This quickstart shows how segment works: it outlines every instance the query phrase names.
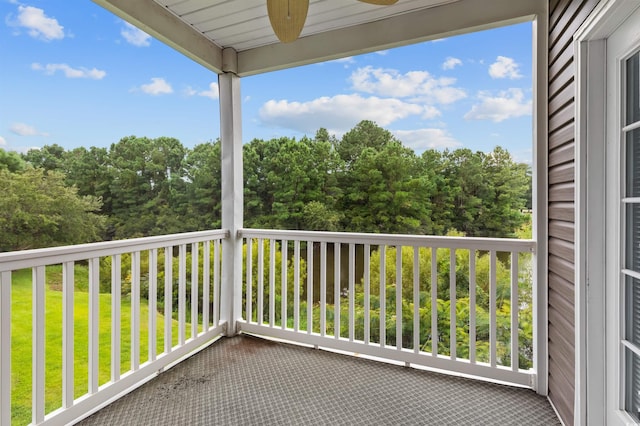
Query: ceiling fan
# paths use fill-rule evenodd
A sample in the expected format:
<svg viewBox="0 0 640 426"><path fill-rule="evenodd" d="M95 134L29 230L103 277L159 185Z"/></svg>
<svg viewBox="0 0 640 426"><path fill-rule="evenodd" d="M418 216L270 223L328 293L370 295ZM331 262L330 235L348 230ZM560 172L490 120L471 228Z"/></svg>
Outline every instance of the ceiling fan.
<svg viewBox="0 0 640 426"><path fill-rule="evenodd" d="M297 39L303 28L307 15L309 4L309 0L267 0L267 9L269 18L274 32L280 41L284 43L294 42ZM394 4L399 0L358 0L362 2L377 5L390 5Z"/></svg>

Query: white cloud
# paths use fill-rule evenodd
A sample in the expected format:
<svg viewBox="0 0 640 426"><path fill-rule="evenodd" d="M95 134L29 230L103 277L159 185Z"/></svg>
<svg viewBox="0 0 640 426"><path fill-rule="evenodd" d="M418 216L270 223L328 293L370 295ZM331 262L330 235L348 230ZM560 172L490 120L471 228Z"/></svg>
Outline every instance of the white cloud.
<svg viewBox="0 0 640 426"><path fill-rule="evenodd" d="M445 61L442 65L442 69L446 70L450 70L456 68L454 67L458 66L462 65L462 61L460 59L453 57L447 57Z"/></svg>
<svg viewBox="0 0 640 426"><path fill-rule="evenodd" d="M399 119L405 118L411 115L418 115L424 113L424 108L419 105L404 102L397 99L384 99L376 97L365 98L357 94L350 95L338 95L331 97L323 97L307 102L290 102L286 100L271 100L265 103L259 111L260 119L264 124L286 128L308 133L314 132L320 127L326 128L332 133L339 135L349 130L359 122L366 119L374 121L381 126L386 126Z"/></svg>
<svg viewBox="0 0 640 426"><path fill-rule="evenodd" d="M135 46L142 47L146 47L150 45L151 36L150 36L141 30L125 21L124 23L125 27L121 31L121 36L129 43Z"/></svg>
<svg viewBox="0 0 640 426"><path fill-rule="evenodd" d="M351 56L347 56L349 57L340 58L332 60L326 62L318 63L318 65L323 65L326 63L336 63L343 64L345 68L349 68L349 66L356 63L355 57Z"/></svg>
<svg viewBox="0 0 640 426"><path fill-rule="evenodd" d="M493 96L488 92L480 92L478 96L481 102L473 106L471 110L465 114L464 118L468 120L490 120L494 122L500 122L507 119L530 115L532 114L532 99L525 99L524 92L520 89L512 88L507 91L500 92L497 96Z"/></svg>
<svg viewBox="0 0 640 426"><path fill-rule="evenodd" d="M382 50L374 52L378 55L382 56L386 56L389 52L389 50Z"/></svg>
<svg viewBox="0 0 640 426"><path fill-rule="evenodd" d="M156 77L151 79L151 83L141 85L139 89L146 94L155 95L169 94L173 93L173 89L170 84L162 78L158 78Z"/></svg>
<svg viewBox="0 0 640 426"><path fill-rule="evenodd" d="M426 71L410 71L404 74L399 73L398 70L375 68L369 66L355 70L350 77L351 82L354 89L363 92L383 96L398 97L412 97L417 100L427 103L450 104L466 97L465 90L453 86L456 82L455 78L444 77L436 78Z"/></svg>
<svg viewBox="0 0 640 426"><path fill-rule="evenodd" d="M437 108L432 106L427 105L423 107L423 111L422 118L425 119L433 119L439 116L441 116L441 112Z"/></svg>
<svg viewBox="0 0 640 426"><path fill-rule="evenodd" d="M95 68L91 69L83 67L77 68L73 68L66 64L52 64L42 65L38 63L33 63L31 67L33 70L42 71L47 75L52 75L61 70L67 78L85 78L99 80L106 76L106 72Z"/></svg>
<svg viewBox="0 0 640 426"><path fill-rule="evenodd" d="M425 94L424 99L428 102L433 102L444 105L451 104L459 100L467 97L466 92L462 89L454 87L445 86L436 88ZM455 83L455 79L440 79L444 81L447 80L451 80Z"/></svg>
<svg viewBox="0 0 640 426"><path fill-rule="evenodd" d="M195 96L201 96L210 98L215 100L219 98L219 87L217 83L211 82L208 90L199 91L189 86L182 92L188 97Z"/></svg>
<svg viewBox="0 0 640 426"><path fill-rule="evenodd" d="M403 144L411 148L418 153L428 149L436 149L455 148L463 145L458 141L445 130L436 128L424 128L426 129L406 130L397 130L392 132Z"/></svg>
<svg viewBox="0 0 640 426"><path fill-rule="evenodd" d="M11 24L16 25L27 29L30 36L36 38L46 41L48 41L65 38L64 27L60 25L56 19L46 16L43 9L30 6L19 6L17 20Z"/></svg>
<svg viewBox="0 0 640 426"><path fill-rule="evenodd" d="M0 146L6 146L7 144L7 142L5 138L1 136L0 137Z"/></svg>
<svg viewBox="0 0 640 426"><path fill-rule="evenodd" d="M197 94L200 96L207 97L212 99L214 100L219 98L219 87L217 83L213 82L209 84L209 90L202 91Z"/></svg>
<svg viewBox="0 0 640 426"><path fill-rule="evenodd" d="M9 130L13 133L20 136L50 136L46 133L38 131L35 127L28 125L24 123L13 123Z"/></svg>
<svg viewBox="0 0 640 426"><path fill-rule="evenodd" d="M519 71L519 65L511 58L502 56L498 56L496 62L490 65L489 70L489 74L492 78L497 79L502 78L517 79L522 77Z"/></svg>

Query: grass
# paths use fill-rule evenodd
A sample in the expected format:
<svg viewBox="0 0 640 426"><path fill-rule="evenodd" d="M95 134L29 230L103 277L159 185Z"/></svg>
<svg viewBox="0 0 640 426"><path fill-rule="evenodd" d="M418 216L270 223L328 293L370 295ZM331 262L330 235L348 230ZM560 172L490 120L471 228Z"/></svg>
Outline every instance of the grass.
<svg viewBox="0 0 640 426"><path fill-rule="evenodd" d="M12 367L12 424L26 424L31 421L32 395L32 295L31 270L15 271L12 277L12 319L11 323L12 343L11 363ZM47 286L45 297L45 412L50 412L62 406L62 317L61 266L47 267ZM75 272L76 290L74 294L74 393L76 398L88 392L88 346L89 336L88 329L89 307L87 268L78 264ZM99 294L99 385L106 383L110 380L111 370L111 294ZM121 335L120 372L124 373L130 369L131 308L129 297L123 294L121 305ZM149 311L147 301L142 298L140 310L140 364L148 360L148 325ZM164 342L164 316L157 313L157 353L163 352ZM176 345L178 336L178 321L172 320L172 344ZM191 328L187 325L187 338Z"/></svg>

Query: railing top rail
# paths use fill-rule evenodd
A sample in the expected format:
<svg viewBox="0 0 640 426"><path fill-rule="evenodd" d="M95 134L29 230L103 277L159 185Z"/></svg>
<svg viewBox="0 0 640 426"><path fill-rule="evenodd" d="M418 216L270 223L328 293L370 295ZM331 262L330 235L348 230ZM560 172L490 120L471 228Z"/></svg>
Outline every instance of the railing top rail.
<svg viewBox="0 0 640 426"><path fill-rule="evenodd" d="M521 239L497 238L433 236L394 234L377 234L311 231L289 230L245 229L239 229L238 236L245 238L258 238L296 241L305 241L339 243L349 243L379 245L392 245L464 249L489 250L515 252L535 252L536 244L535 240Z"/></svg>
<svg viewBox="0 0 640 426"><path fill-rule="evenodd" d="M230 234L227 229L213 230L165 235L131 239L57 247L0 253L0 272L9 271L38 266L43 266L72 261L76 261L137 251L198 242L222 238L227 238Z"/></svg>

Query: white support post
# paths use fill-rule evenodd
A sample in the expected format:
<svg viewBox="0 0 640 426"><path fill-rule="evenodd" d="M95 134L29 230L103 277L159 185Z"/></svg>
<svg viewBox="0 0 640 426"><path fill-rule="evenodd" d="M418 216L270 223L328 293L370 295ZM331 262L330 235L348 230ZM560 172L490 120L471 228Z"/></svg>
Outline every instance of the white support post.
<svg viewBox="0 0 640 426"><path fill-rule="evenodd" d="M533 385L534 389L538 394L546 396L548 392L548 212L548 99L548 2L544 1L535 3L539 9L533 22L533 72L535 76L533 84L534 150L533 163L534 177L532 198L534 203L533 226L533 237L536 241L537 245L532 262L534 266L533 275L533 340L534 344L533 365L536 376Z"/></svg>
<svg viewBox="0 0 640 426"><path fill-rule="evenodd" d="M223 253L220 313L222 322L226 322L226 336L232 336L236 334L236 320L241 317L242 285L242 241L237 232L243 225L243 174L242 151L240 79L237 75L237 54L232 48L223 50L223 67L224 73L219 75L221 143L222 199L222 228L229 231L229 238L223 240Z"/></svg>

